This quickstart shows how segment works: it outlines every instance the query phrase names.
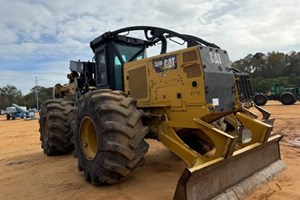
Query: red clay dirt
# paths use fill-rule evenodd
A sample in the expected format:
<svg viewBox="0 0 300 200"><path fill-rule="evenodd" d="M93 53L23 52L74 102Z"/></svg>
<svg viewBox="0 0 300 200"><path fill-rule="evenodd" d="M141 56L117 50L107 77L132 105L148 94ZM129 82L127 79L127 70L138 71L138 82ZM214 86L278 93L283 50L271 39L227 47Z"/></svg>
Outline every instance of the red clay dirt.
<svg viewBox="0 0 300 200"><path fill-rule="evenodd" d="M150 145L149 151L146 155L146 161L145 166L140 169L131 178L117 185L96 187L84 181L83 174L77 170L77 159L71 155L51 157L45 156L40 148L39 133L39 126L37 120L31 120L27 121L22 119L11 120L7 121L5 117L1 115L0 120L0 199L71 199L75 200L90 199L121 200L131 200L152 199L150 200L172 199L176 186L178 180L186 165L176 156L164 147L161 143L152 140L148 141ZM272 181L261 187L245 198L246 200L255 199L287 199L296 200L300 199L300 170L299 166L300 160L300 101L291 106L284 106L277 102L270 101L264 108L272 113L272 117L276 118L274 128L274 133L281 133L285 135L284 139L280 142L282 158L289 168Z"/></svg>

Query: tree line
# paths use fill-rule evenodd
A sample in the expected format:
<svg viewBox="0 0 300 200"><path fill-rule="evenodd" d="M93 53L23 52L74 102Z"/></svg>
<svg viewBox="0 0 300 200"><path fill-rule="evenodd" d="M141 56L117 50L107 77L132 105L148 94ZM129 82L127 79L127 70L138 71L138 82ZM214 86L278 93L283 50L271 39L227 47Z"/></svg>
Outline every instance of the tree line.
<svg viewBox="0 0 300 200"><path fill-rule="evenodd" d="M251 54L248 55L244 58L236 61L232 63L232 67L240 70L241 71L249 73L252 87L255 92L265 92L270 90L272 84L281 84L295 86L300 86L300 52L293 51L287 54L280 52L273 52L275 51L265 54L261 53Z"/></svg>
<svg viewBox="0 0 300 200"><path fill-rule="evenodd" d="M27 95L23 96L21 90L17 89L15 86L11 85L7 85L1 88L0 89L0 109L2 110L6 110L6 108L10 106L14 103L21 106L25 106L29 109L30 108L37 108L37 104L36 91L38 92L39 106L46 100L52 98L52 89L54 88L46 88L41 86L37 86L33 87Z"/></svg>

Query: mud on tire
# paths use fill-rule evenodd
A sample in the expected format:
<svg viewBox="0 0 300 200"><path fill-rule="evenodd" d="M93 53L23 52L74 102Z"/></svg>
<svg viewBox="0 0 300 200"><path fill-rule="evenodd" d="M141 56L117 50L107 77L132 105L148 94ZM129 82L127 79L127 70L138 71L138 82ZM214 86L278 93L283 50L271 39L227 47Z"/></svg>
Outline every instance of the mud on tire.
<svg viewBox="0 0 300 200"><path fill-rule="evenodd" d="M76 124L75 142L78 159L78 170L83 171L86 180L96 185L105 184L112 184L117 183L127 178L133 174L133 172L144 164L144 156L148 149L149 145L145 142L144 138L148 131L141 121L142 115L142 111L136 109L136 100L127 96L124 92L118 91L112 91L108 90L99 90L90 92L86 94L79 99Z"/></svg>
<svg viewBox="0 0 300 200"><path fill-rule="evenodd" d="M55 155L68 154L74 150L74 145L72 142L72 138L74 134L73 132L72 123L74 120L74 115L73 111L74 103L70 101L66 101L58 99L53 99L47 101L43 103L41 107L39 123L40 125L40 136L41 146L44 151L44 153L50 156Z"/></svg>

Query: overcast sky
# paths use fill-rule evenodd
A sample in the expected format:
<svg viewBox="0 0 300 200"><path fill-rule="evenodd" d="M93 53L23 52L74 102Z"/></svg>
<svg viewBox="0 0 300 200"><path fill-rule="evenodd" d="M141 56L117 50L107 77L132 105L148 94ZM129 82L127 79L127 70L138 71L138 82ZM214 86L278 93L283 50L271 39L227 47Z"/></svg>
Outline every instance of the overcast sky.
<svg viewBox="0 0 300 200"><path fill-rule="evenodd" d="M215 44L228 51L232 61L242 58L251 53L277 51L287 53L293 50L300 51L300 1L295 0L202 0L66 0L0 0L0 87L10 84L22 90L23 95L27 94L35 84L35 75L38 79L38 85L49 87L53 86L57 83L67 83L66 75L69 71L69 60L91 60L93 55L89 46L89 42L106 31L111 31L128 26L145 25L162 27L179 32L197 36Z"/></svg>

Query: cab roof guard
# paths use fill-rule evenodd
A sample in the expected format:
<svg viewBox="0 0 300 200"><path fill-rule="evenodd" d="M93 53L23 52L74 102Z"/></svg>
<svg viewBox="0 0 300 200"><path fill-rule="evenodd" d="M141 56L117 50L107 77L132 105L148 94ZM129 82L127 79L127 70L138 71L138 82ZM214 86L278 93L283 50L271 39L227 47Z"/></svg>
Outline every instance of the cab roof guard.
<svg viewBox="0 0 300 200"><path fill-rule="evenodd" d="M221 48L213 43L210 43L202 39L195 36L185 34L181 34L170 30L157 27L147 26L133 26L124 28L111 32L110 31L106 32L90 42L90 46L94 53L96 48L105 43L109 40L122 42L136 46L144 46L145 49L156 44L160 41L162 45L161 50L161 54L166 53L167 47L167 39L170 39L172 42L179 43L171 39L177 37L183 40L182 46L186 42L188 47L199 45L204 45L210 47L217 48ZM127 36L131 31L143 31L145 37L144 39L140 39Z"/></svg>

